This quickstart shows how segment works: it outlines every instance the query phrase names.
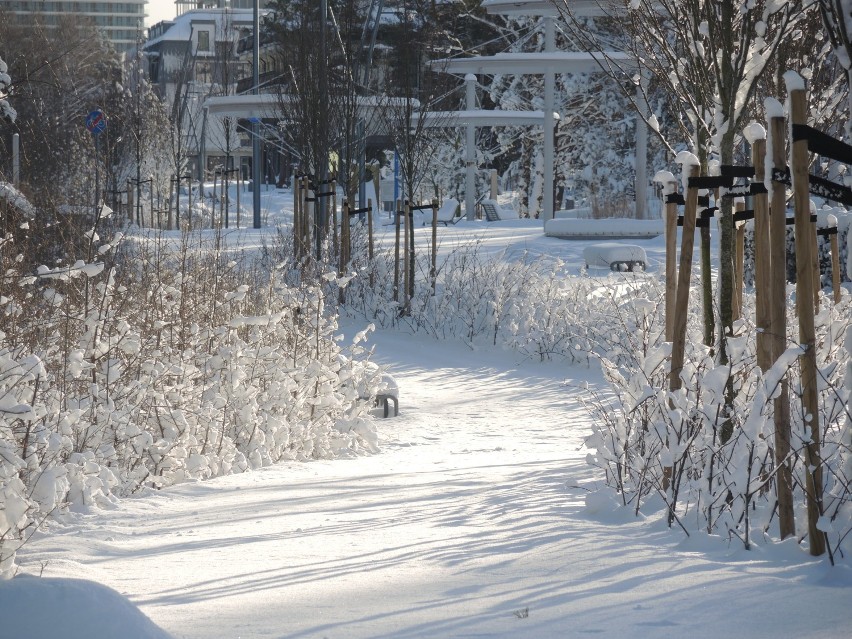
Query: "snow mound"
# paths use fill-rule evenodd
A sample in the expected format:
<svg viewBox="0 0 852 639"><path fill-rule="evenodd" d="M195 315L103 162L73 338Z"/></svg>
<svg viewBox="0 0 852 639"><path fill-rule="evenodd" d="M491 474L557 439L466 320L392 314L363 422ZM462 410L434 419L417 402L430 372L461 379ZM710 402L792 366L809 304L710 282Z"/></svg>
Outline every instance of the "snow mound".
<svg viewBox="0 0 852 639"><path fill-rule="evenodd" d="M0 617L2 621L2 637L17 637L31 639L106 639L172 639L170 635L158 627L125 597L108 587L88 580L61 578L41 578L28 575L22 575L0 583Z"/></svg>

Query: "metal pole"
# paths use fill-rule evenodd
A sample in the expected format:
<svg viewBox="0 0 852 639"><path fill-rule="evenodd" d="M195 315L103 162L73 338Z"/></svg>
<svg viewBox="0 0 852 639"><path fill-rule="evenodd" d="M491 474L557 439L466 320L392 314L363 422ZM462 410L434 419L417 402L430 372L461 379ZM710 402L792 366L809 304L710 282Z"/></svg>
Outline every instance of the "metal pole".
<svg viewBox="0 0 852 639"><path fill-rule="evenodd" d="M472 221L474 218L474 213L476 197L475 188L476 155L475 142L475 126L470 120L466 125L466 144L465 148L466 170L465 201L466 219ZM465 77L466 99L466 110L471 111L475 110L476 90L476 76L468 73Z"/></svg>
<svg viewBox="0 0 852 639"><path fill-rule="evenodd" d="M542 207L540 216L545 221L554 218L554 159L555 145L554 136L555 76L552 68L548 66L545 70L544 81L544 118L543 145L544 165ZM555 52L555 37L553 16L544 16L545 28L545 52Z"/></svg>
<svg viewBox="0 0 852 639"><path fill-rule="evenodd" d="M252 123L252 147L253 153L252 158L253 202L253 228L261 228L260 182L261 174L261 159L260 132L259 121L255 119ZM259 0L253 0L253 28L254 36L252 62L253 66L253 87L252 94L259 95L259 43L260 37L259 14Z"/></svg>

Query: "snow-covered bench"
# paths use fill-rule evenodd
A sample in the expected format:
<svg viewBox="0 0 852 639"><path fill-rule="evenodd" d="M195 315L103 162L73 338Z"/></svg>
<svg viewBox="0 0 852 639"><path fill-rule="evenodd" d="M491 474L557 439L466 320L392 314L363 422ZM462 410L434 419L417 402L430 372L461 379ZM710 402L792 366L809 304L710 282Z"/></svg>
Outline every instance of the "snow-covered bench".
<svg viewBox="0 0 852 639"><path fill-rule="evenodd" d="M459 206L459 202L451 197L444 200L442 205L437 212L437 222L446 226L450 224L454 224L462 218L455 216Z"/></svg>
<svg viewBox="0 0 852 639"><path fill-rule="evenodd" d="M645 271L647 260L645 251L641 246L608 242L590 245L584 249L583 255L587 268L605 268L615 271Z"/></svg>
<svg viewBox="0 0 852 639"><path fill-rule="evenodd" d="M545 224L545 236L566 239L649 239L664 234L664 224L662 220L645 220L618 218L607 218L605 219L550 219Z"/></svg>

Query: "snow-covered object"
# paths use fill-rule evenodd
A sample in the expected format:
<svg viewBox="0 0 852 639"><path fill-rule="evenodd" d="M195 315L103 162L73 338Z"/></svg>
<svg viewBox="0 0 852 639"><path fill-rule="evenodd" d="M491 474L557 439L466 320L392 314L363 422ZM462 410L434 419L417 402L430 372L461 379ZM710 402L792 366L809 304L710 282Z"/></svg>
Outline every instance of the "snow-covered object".
<svg viewBox="0 0 852 639"><path fill-rule="evenodd" d="M17 114L16 110L10 105L7 98L9 93L9 89L12 83L11 79L8 73L8 69L7 65L1 57L0 60L0 119L6 119L12 122L16 120Z"/></svg>
<svg viewBox="0 0 852 639"><path fill-rule="evenodd" d="M800 74L793 70L789 70L783 74L783 78L788 92L796 91L800 90L805 91L805 80Z"/></svg>
<svg viewBox="0 0 852 639"><path fill-rule="evenodd" d="M672 172L665 170L661 170L655 174L652 181L662 185L663 195L668 195L676 190L676 179Z"/></svg>
<svg viewBox="0 0 852 639"><path fill-rule="evenodd" d="M545 224L545 236L568 239L615 238L654 238L664 233L664 224L662 220L644 220L617 218L609 218L607 219L556 219L548 220Z"/></svg>
<svg viewBox="0 0 852 639"><path fill-rule="evenodd" d="M764 101L764 108L767 119L770 119L778 117L785 118L785 110L783 104L777 99L773 97L767 97Z"/></svg>
<svg viewBox="0 0 852 639"><path fill-rule="evenodd" d="M641 246L630 244L623 244L612 242L594 244L585 248L583 254L587 268L605 268L613 270L644 270L647 263L646 251Z"/></svg>
<svg viewBox="0 0 852 639"><path fill-rule="evenodd" d="M689 167L696 166L700 166L700 161L696 155L688 151L680 151L675 158L675 163L682 165L682 188L685 193L688 186Z"/></svg>
<svg viewBox="0 0 852 639"><path fill-rule="evenodd" d="M766 140L766 129L759 123L753 121L746 126L743 131L744 136L750 145L753 145L756 140Z"/></svg>
<svg viewBox="0 0 852 639"><path fill-rule="evenodd" d="M3 636L40 638L57 637L64 639L86 639L116 637L124 639L170 639L171 635L157 626L128 599L114 590L96 582L80 579L37 577L29 575L23 575L0 583L0 616L3 620Z"/></svg>
<svg viewBox="0 0 852 639"><path fill-rule="evenodd" d="M0 181L0 199L5 200L11 206L18 210L29 219L34 219L36 212L33 206L21 192L9 183Z"/></svg>

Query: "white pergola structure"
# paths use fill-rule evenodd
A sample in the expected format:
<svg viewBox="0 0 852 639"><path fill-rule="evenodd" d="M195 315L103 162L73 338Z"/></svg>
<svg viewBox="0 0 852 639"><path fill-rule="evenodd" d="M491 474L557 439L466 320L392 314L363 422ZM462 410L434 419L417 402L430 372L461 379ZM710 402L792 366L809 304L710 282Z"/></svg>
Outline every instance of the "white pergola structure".
<svg viewBox="0 0 852 639"><path fill-rule="evenodd" d="M464 74L467 85L466 112L473 111L475 98L469 76L504 74L525 75L544 74L543 137L543 196L541 216L545 221L554 217L554 160L555 152L554 129L557 116L554 112L555 104L555 73L588 73L600 70L602 65L634 66L632 58L623 52L561 52L556 50L554 20L559 14L552 0L484 0L482 5L489 13L509 15L528 15L539 16L544 20L545 38L545 51L532 53L502 53L494 55L435 60L430 64L438 71L455 74ZM636 181L639 187L647 182L647 132L643 121L637 123ZM473 179L475 168L470 161L475 153L473 146L473 124L467 124L467 154L468 159L465 202L468 215L472 214L475 192ZM606 4L590 0L573 0L571 4L572 11L579 16L598 16L607 14ZM636 188L636 218L644 217L645 204L644 189Z"/></svg>
<svg viewBox="0 0 852 639"><path fill-rule="evenodd" d="M412 120L423 120L423 126L443 128L449 126L465 125L466 134L465 155L466 164L465 211L467 219L472 220L474 215L475 199L475 180L476 164L475 131L476 127L489 126L508 126L545 125L548 119L544 111L476 110L475 98L476 76L470 72L465 75L466 95L466 110L451 112L429 112L422 114L414 114ZM558 118L558 114L550 113L551 118Z"/></svg>

